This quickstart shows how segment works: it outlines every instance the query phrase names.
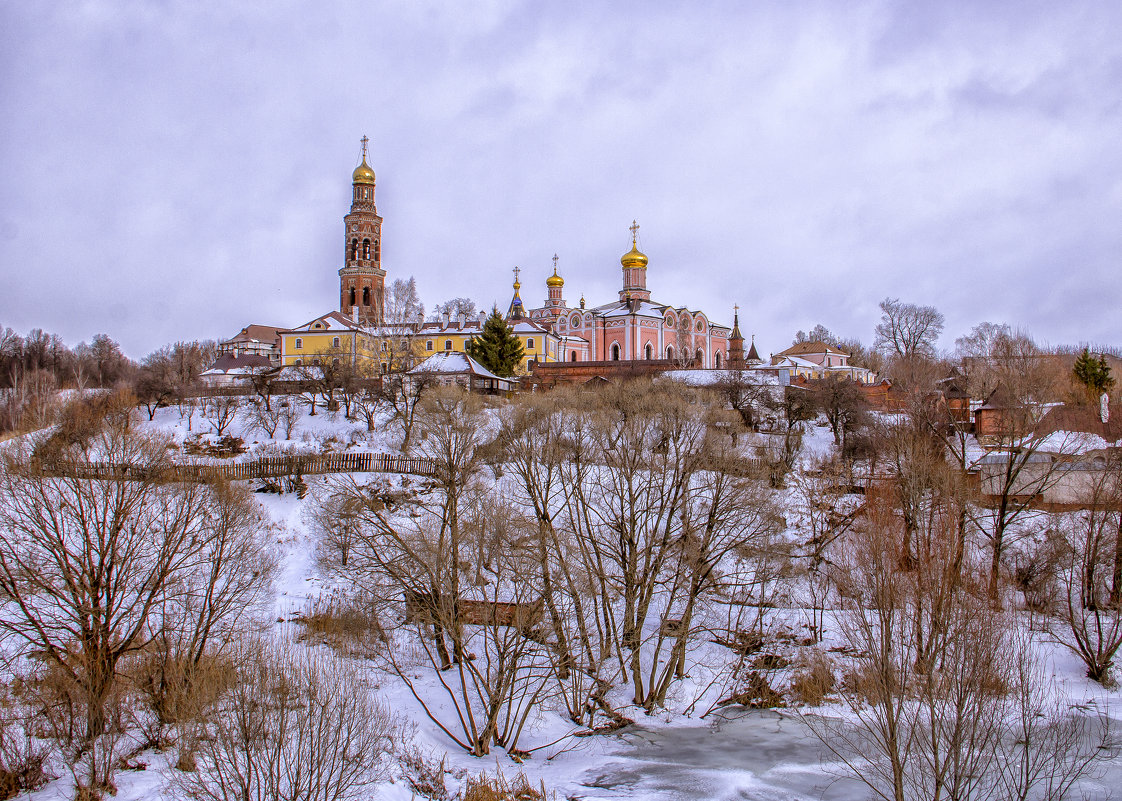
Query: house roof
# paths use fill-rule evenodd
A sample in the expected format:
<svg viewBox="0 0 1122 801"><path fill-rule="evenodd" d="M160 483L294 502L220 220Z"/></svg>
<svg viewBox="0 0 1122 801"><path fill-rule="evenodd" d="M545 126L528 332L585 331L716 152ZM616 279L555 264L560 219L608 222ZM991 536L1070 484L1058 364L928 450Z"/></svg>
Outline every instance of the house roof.
<svg viewBox="0 0 1122 801"><path fill-rule="evenodd" d="M318 330L336 331L341 330L354 330L358 328L358 324L351 318L338 311L331 311L299 326L289 329L280 329L285 332L295 332L312 331L315 323L323 323L323 328Z"/></svg>
<svg viewBox="0 0 1122 801"><path fill-rule="evenodd" d="M256 354L244 354L236 357L230 354L221 354L209 368L199 375L214 375L244 372L249 369L259 367L270 367L271 363L267 356Z"/></svg>
<svg viewBox="0 0 1122 801"><path fill-rule="evenodd" d="M436 374L469 374L476 377L508 382L512 379L499 377L490 371L478 362L465 354L456 352L446 352L432 355L428 359L409 370L407 374L419 374L423 373Z"/></svg>
<svg viewBox="0 0 1122 801"><path fill-rule="evenodd" d="M811 354L827 353L848 356L849 354L823 342L819 341L811 341L798 343L775 355L780 356L801 356Z"/></svg>
<svg viewBox="0 0 1122 801"><path fill-rule="evenodd" d="M1118 405L1108 409L1108 420L1103 422L1099 407L1071 405L1056 406L1046 413L1036 425L1033 432L1034 437L1046 437L1062 432L1094 435L1109 443L1117 443L1122 437L1122 409Z"/></svg>
<svg viewBox="0 0 1122 801"><path fill-rule="evenodd" d="M242 329L239 333L229 339L222 342L221 344L227 344L243 342L256 342L275 343L278 337L278 332L283 329L280 327L257 324L250 324Z"/></svg>

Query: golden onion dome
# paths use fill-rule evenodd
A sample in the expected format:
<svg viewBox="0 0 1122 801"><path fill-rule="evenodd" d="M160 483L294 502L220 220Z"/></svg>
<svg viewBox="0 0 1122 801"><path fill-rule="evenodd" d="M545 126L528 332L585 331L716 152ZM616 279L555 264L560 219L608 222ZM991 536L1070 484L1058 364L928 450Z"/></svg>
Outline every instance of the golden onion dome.
<svg viewBox="0 0 1122 801"><path fill-rule="evenodd" d="M564 286L564 279L558 275L555 266L553 275L548 278L546 282L548 288L560 288Z"/></svg>
<svg viewBox="0 0 1122 801"><path fill-rule="evenodd" d="M354 170L352 178L352 182L356 184L375 184L375 173L368 165L364 156L361 165Z"/></svg>
<svg viewBox="0 0 1122 801"><path fill-rule="evenodd" d="M624 268L634 268L632 267L646 268L648 261L647 256L638 250L636 241L634 239L632 249L621 257L621 263Z"/></svg>

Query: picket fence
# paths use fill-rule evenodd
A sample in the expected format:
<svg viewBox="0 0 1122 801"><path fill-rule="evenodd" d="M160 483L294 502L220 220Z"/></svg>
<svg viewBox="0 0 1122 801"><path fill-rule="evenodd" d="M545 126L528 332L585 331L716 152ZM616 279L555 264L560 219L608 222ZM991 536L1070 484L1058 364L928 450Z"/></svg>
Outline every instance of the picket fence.
<svg viewBox="0 0 1122 801"><path fill-rule="evenodd" d="M370 453L334 453L322 454L262 457L254 460L222 464L198 463L181 463L160 467L99 463L53 465L47 472L70 477L96 479L116 479L123 478L195 481L278 478L287 476L353 472L407 473L415 475L432 476L436 473L435 464L431 460Z"/></svg>

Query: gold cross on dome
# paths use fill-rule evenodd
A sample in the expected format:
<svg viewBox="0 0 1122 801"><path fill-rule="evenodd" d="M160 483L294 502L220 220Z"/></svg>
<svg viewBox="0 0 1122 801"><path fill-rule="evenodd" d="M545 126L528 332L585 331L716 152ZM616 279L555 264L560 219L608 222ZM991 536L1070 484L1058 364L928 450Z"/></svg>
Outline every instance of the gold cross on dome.
<svg viewBox="0 0 1122 801"><path fill-rule="evenodd" d="M738 314L739 306L735 304L734 305L734 314Z"/></svg>
<svg viewBox="0 0 1122 801"><path fill-rule="evenodd" d="M630 226L630 230L633 236L633 243L637 241L637 232L640 226L639 226L636 220L633 220L632 226Z"/></svg>
<svg viewBox="0 0 1122 801"><path fill-rule="evenodd" d="M515 281L516 285L519 281L520 268L517 266L513 268L513 271L515 279Z"/></svg>
<svg viewBox="0 0 1122 801"><path fill-rule="evenodd" d="M362 147L362 157L365 162L367 154L367 147L369 140L368 136L364 135L361 139Z"/></svg>
<svg viewBox="0 0 1122 801"><path fill-rule="evenodd" d="M552 258L555 274L557 269L558 255L557 256L556 252Z"/></svg>

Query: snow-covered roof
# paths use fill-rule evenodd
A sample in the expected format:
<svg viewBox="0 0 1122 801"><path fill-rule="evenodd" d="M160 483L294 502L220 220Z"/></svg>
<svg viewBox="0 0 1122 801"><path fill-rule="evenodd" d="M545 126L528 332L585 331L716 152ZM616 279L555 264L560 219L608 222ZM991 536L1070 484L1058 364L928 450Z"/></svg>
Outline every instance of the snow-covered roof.
<svg viewBox="0 0 1122 801"><path fill-rule="evenodd" d="M290 332L297 332L317 330L355 330L359 325L350 318L337 311L332 311L294 328L284 330ZM313 327L318 323L322 326L318 329Z"/></svg>
<svg viewBox="0 0 1122 801"><path fill-rule="evenodd" d="M436 374L459 374L468 373L477 377L502 381L511 381L496 375L467 355L459 352L444 352L433 355L407 372L411 374L429 373Z"/></svg>

